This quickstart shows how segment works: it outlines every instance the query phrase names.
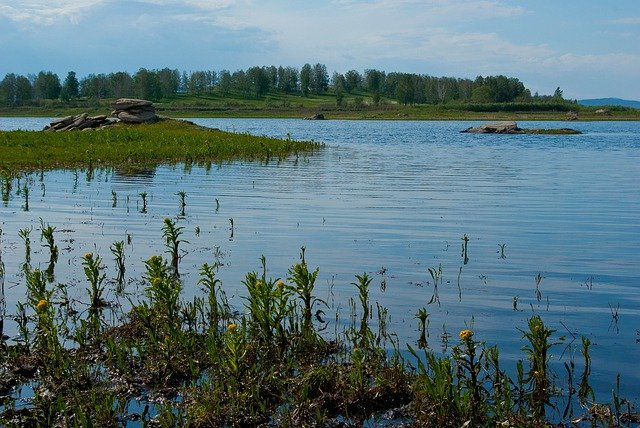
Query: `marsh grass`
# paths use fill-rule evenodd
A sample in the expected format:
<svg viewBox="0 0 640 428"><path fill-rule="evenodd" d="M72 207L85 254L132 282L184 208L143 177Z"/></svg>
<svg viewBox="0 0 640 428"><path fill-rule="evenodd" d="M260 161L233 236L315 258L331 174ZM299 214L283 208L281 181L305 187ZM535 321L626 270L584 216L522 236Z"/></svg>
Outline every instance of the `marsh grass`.
<svg viewBox="0 0 640 428"><path fill-rule="evenodd" d="M261 161L272 158L282 159L288 156L316 151L322 147L321 143L302 142L231 133L201 127L185 121L166 119L154 123L135 125L125 125L89 132L0 131L0 151L2 155L0 162L3 202L8 201L13 171L61 168L79 168L87 171L87 177L91 178L97 167L116 166L124 168L137 168L165 163L184 162L202 164L209 162L222 162L232 160L252 160Z"/></svg>
<svg viewBox="0 0 640 428"><path fill-rule="evenodd" d="M117 426L119 420L138 419L145 426L369 426L384 414L394 414L393 426L519 426L528 427L551 426L546 417L563 391L555 386L550 367L555 333L537 314L528 319L522 331L524 357L516 364L514 379L504 369L498 348L487 344L467 327L452 337L443 325L442 352L433 351L426 342L429 315L424 307L418 312L420 353L407 343L407 354L386 330L387 310L370 295L372 278L366 271L352 281L354 322L330 335L321 316L329 305L315 294L318 268L309 268L303 247L298 261L288 271L286 281L269 275L265 256L260 259L261 271L246 273L242 308L233 308L227 299L223 283L217 277L218 262L201 266L197 283L204 293L186 301L181 293L186 285L175 273L173 262L155 254L145 262L141 282L145 295L130 301L131 307L108 323L102 312L118 306L107 301L109 282L98 254L86 253L81 260L88 286L85 312L72 311L66 284L53 285L45 272L31 268L25 275L26 300L19 303L15 319L20 333L14 344L0 345L0 391L10 391L12 387L30 384L35 389L28 406L21 407L13 395L3 401L0 408L0 424L11 426ZM583 338L582 351L585 363L578 394L583 405L593 410L582 417L586 424L611 426L637 417L631 404L620 396L619 382L610 404L597 404L589 383L591 364L589 354L590 342ZM124 263L122 240L111 248L117 264ZM144 411L130 411L128 404L143 396ZM176 224L169 219L162 228L173 228L174 241L180 241ZM372 307L376 306L378 330L370 327L376 322ZM440 273L433 268L434 283Z"/></svg>

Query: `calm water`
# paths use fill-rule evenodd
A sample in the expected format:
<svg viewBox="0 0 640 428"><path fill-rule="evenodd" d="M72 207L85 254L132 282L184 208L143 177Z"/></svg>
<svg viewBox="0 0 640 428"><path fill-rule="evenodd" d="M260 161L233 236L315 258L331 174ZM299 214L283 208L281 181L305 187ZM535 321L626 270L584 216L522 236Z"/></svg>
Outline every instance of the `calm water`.
<svg viewBox="0 0 640 428"><path fill-rule="evenodd" d="M26 291L19 267L24 261L24 245L17 231L32 227L32 265L47 268L48 250L40 245L40 218L56 228L55 238L61 251L55 281L73 285L81 300L85 286L80 257L87 251L97 252L104 260L108 277L115 277L115 268L109 247L114 241L132 239L126 247L127 277L139 279L143 261L164 251L161 228L163 219L179 215L179 191L186 192L186 217L178 219L186 240L181 266L187 298L199 293L197 271L203 263L222 262L219 277L238 310L242 308L242 280L246 272L260 269L260 255L266 256L270 276L284 278L304 245L308 264L320 267L317 294L332 305L326 312L333 332L337 310L342 324L349 322L349 298L356 298L355 275L366 272L374 277L371 299L390 309L390 330L397 333L402 344L418 339L417 310L424 307L430 313L430 346L440 350L443 331L457 341L457 331L471 325L479 339L501 346L504 366L514 366L524 344L521 331L532 314L538 314L565 339L553 348L553 361L564 388L564 365L575 353L576 371L581 370L580 335L592 339L593 381L599 401L609 401L617 373L621 373L623 395L639 403L640 310L640 122L520 123L524 127L573 127L585 133L577 136L499 136L459 134L473 122L339 121L193 119L198 123L227 130L280 137L321 141L328 144L320 154L278 163L235 163L206 167L164 166L135 177L104 169L88 179L86 171L54 171L30 175L14 182L9 200L0 206L7 312L11 314ZM0 129L41 129L50 119L0 119ZM439 303L430 303L435 289L427 269L442 267L443 283L438 287ZM468 263L464 264L461 248L463 235L468 235ZM147 192L147 213L141 213L141 192ZM29 211L24 211L24 186L29 186ZM127 290L135 294L142 285L131 279ZM10 322L7 334L15 337L16 327ZM537 295L535 276L543 276ZM231 237L230 218L235 226Z"/></svg>

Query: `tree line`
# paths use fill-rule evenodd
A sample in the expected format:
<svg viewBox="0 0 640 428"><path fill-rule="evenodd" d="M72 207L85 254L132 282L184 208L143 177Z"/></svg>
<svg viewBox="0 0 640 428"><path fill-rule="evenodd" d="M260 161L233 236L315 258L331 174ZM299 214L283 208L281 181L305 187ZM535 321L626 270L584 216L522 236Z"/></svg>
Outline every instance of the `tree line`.
<svg viewBox="0 0 640 428"><path fill-rule="evenodd" d="M49 71L42 71L35 75L26 76L9 73L0 82L0 105L8 107L34 104L43 100L55 100L68 101L81 98L98 100L131 97L156 101L184 94L198 97L209 94L215 94L223 97L232 96L250 99L259 99L270 93L275 92L305 96L334 93L338 106L342 104L345 96L366 92L372 97L373 103L377 105L383 97L405 105L422 104L435 104L452 102L493 103L562 100L562 92L559 87L552 96L533 95L517 78L502 76L479 76L475 79L447 77L436 77L425 74L390 72L368 69L361 73L355 69L342 73L334 72L330 78L326 65L318 63L314 65L306 63L300 69L289 66L254 66L245 70L197 71L189 72L166 68L158 70L139 69L136 73L120 72L105 74L90 74L80 79L71 70L62 81L57 74Z"/></svg>

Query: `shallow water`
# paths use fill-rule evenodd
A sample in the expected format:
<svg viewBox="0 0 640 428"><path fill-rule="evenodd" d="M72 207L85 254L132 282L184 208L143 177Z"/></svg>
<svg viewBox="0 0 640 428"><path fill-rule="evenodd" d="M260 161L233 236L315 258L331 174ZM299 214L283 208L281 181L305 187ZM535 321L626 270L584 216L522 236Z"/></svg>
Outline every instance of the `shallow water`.
<svg viewBox="0 0 640 428"><path fill-rule="evenodd" d="M572 136L459 134L475 122L383 121L320 121L241 119L192 119L203 125L239 132L326 142L325 150L311 156L264 164L240 162L213 166L163 166L133 177L114 170L97 170L92 178L86 171L50 171L13 180L10 198L0 206L2 260L6 267L5 289L9 314L26 293L19 266L24 262L24 244L17 231L31 227L32 265L46 269L49 253L40 243L40 219L53 226L61 255L55 269L56 281L74 286L80 301L86 286L80 258L88 251L101 255L109 278L117 275L109 247L115 240L132 241L125 248L128 278L140 278L144 261L154 254L164 254L161 228L163 219L180 214L178 191L186 192L186 215L177 222L184 227L181 268L187 299L199 294L197 270L203 263L222 262L218 277L237 308L242 309L243 279L246 272L260 269L260 256L265 255L270 276L284 278L304 245L308 264L320 267L317 293L333 307L325 311L333 332L336 310L340 315L340 327L349 322L349 298L356 298L355 275L366 272L374 277L371 299L390 309L389 330L397 333L401 344L414 343L418 337L417 311L424 306L430 314L429 343L440 350L443 330L456 342L458 330L472 325L478 339L500 346L504 367L514 366L516 358L524 358L522 332L530 315L538 314L565 339L553 348L552 359L561 380L565 374L562 366L574 352L577 370L581 370L580 335L591 338L593 369L591 380L599 400L608 401L618 372L624 397L640 402L640 374L634 365L640 354L640 186L640 122L531 122L519 124L528 128L574 127L585 134ZM41 129L50 119L0 118L0 129ZM439 303L429 303L435 291L428 269L442 267L443 283L438 287ZM465 265L461 250L464 235L468 235L468 261ZM141 213L141 192L147 192L147 213ZM127 291L138 293L142 286L131 279ZM18 331L11 321L4 330L12 338ZM25 211L24 185L29 187L29 211ZM535 277L542 275L537 296Z"/></svg>

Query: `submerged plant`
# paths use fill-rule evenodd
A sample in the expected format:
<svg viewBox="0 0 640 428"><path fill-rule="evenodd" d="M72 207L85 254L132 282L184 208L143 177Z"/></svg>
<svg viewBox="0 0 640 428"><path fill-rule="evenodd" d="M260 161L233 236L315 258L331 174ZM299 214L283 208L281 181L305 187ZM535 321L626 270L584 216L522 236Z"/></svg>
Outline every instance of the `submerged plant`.
<svg viewBox="0 0 640 428"><path fill-rule="evenodd" d="M124 241L116 241L111 245L110 250L115 258L114 260L116 264L117 277L116 279L120 292L124 284L124 279L126 267L125 264Z"/></svg>
<svg viewBox="0 0 640 428"><path fill-rule="evenodd" d="M23 210L25 211L29 211L29 188L26 183L23 188L23 193L25 202L24 203Z"/></svg>
<svg viewBox="0 0 640 428"><path fill-rule="evenodd" d="M103 283L106 277L104 273L101 273L105 266L102 266L100 256L89 252L82 257L85 275L91 287L87 289L90 297L90 308L96 309L105 305L102 295L104 290L104 286Z"/></svg>
<svg viewBox="0 0 640 428"><path fill-rule="evenodd" d="M41 217L40 221L41 227L41 239L45 239L45 244L44 246L48 248L50 252L50 265L56 264L58 257L58 248L55 244L54 235L56 228L48 224L45 226L44 222Z"/></svg>
<svg viewBox="0 0 640 428"><path fill-rule="evenodd" d="M304 337L311 337L314 333L312 319L313 310L315 305L320 303L326 306L326 302L314 296L313 292L319 269L318 267L314 271L310 272L304 256L304 246L301 251L301 261L293 266L289 270L289 280L294 284L291 288L302 302L302 316L301 331Z"/></svg>
<svg viewBox="0 0 640 428"><path fill-rule="evenodd" d="M429 315L424 307L417 311L416 317L419 321L420 336L417 343L419 349L428 349L428 343L426 338L428 329L428 319Z"/></svg>
<svg viewBox="0 0 640 428"><path fill-rule="evenodd" d="M469 239L468 237L465 233L462 239L462 245L461 254L463 258L463 264L465 265L469 262L468 253L468 245Z"/></svg>
<svg viewBox="0 0 640 428"><path fill-rule="evenodd" d="M179 245L182 243L189 243L187 241L179 239L182 234L183 227L178 227L175 221L169 218L165 218L163 224L162 228L164 241L167 248L167 252L171 255L171 266L176 277L179 277L179 261L180 257L179 250Z"/></svg>
<svg viewBox="0 0 640 428"><path fill-rule="evenodd" d="M185 212L186 202L185 203L186 196L186 192L182 191L180 191L175 195L179 196L180 202L180 216L183 217L185 216Z"/></svg>
<svg viewBox="0 0 640 428"><path fill-rule="evenodd" d="M28 228L24 228L19 230L18 232L18 236L24 241L25 249L25 265L28 266L31 260L31 249L30 234L33 229L30 227Z"/></svg>
<svg viewBox="0 0 640 428"><path fill-rule="evenodd" d="M528 376L523 380L529 384L528 400L535 419L542 420L545 416L545 405L550 404L549 400L551 393L551 388L549 372L549 350L553 344L549 340L551 336L555 331L547 328L539 316L535 315L528 320L528 331L522 331L523 335L529 342L523 349L527 355L530 365Z"/></svg>
<svg viewBox="0 0 640 428"><path fill-rule="evenodd" d="M142 207L140 211L142 213L147 213L147 194L146 192L142 192L138 194L141 197L142 201Z"/></svg>

